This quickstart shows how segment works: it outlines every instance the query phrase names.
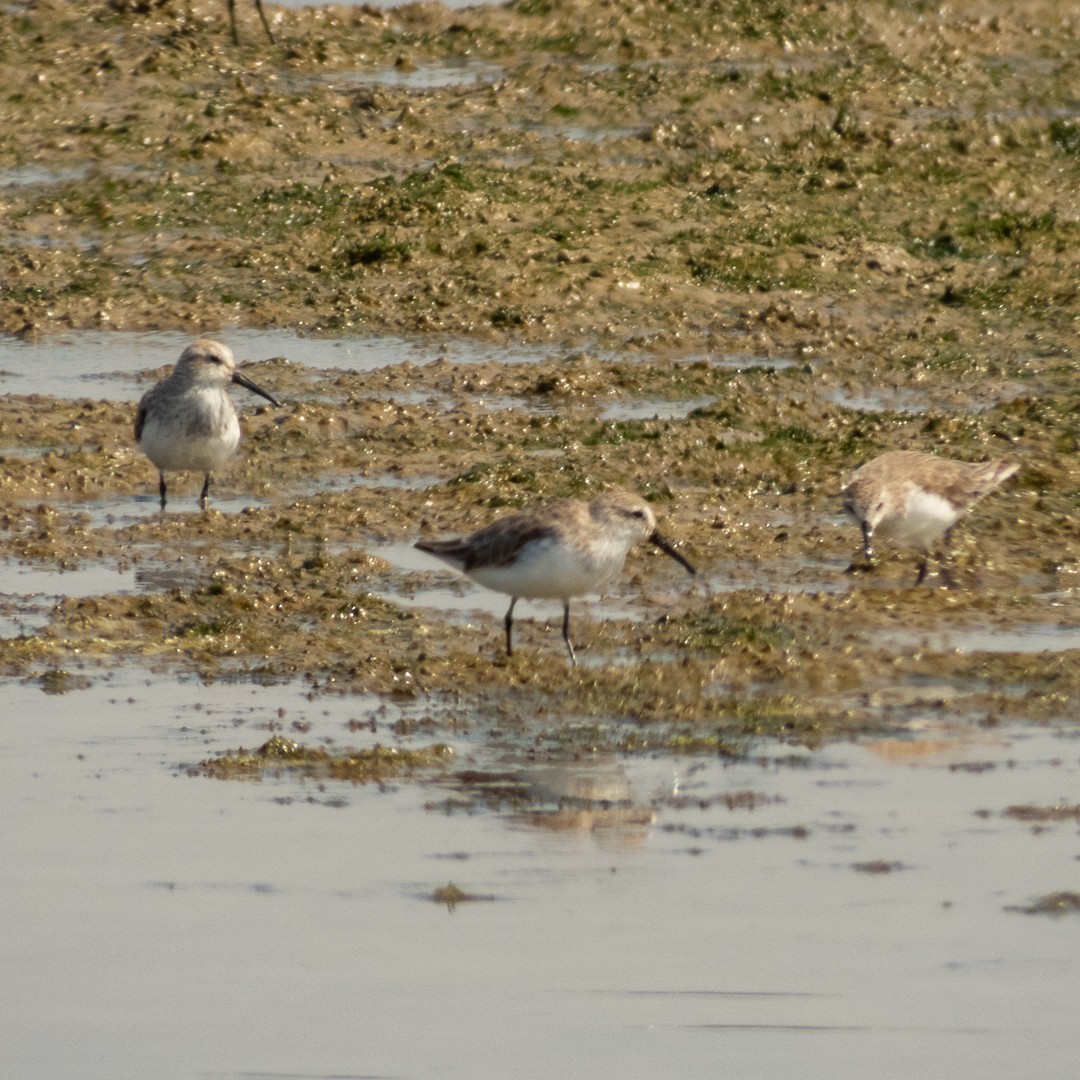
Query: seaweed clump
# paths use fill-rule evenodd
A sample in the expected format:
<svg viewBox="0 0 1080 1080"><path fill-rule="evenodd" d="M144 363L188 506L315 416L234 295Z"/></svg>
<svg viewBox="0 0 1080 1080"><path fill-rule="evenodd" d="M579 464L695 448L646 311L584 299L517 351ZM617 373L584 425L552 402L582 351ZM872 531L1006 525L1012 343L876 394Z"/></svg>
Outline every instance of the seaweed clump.
<svg viewBox="0 0 1080 1080"><path fill-rule="evenodd" d="M225 780L261 780L267 775L297 774L307 778L336 780L357 783L379 782L436 768L453 759L454 751L449 745L440 743L417 749L405 749L376 745L368 749L336 752L320 747L310 747L281 736L274 736L258 748L249 752L242 748L202 761L197 771L208 777Z"/></svg>

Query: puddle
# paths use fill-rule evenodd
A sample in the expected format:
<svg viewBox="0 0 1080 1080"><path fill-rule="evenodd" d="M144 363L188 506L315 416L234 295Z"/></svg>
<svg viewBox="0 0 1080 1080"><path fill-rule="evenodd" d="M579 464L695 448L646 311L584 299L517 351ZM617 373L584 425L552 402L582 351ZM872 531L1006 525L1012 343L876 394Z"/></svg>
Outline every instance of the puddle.
<svg viewBox="0 0 1080 1080"><path fill-rule="evenodd" d="M62 169L51 169L36 164L0 169L0 188L57 184L82 179L87 175L89 168L85 167Z"/></svg>
<svg viewBox="0 0 1080 1080"><path fill-rule="evenodd" d="M637 401L615 402L604 407L600 414L600 419L606 421L657 420L665 421L686 419L695 409L707 407L714 402L714 398L701 398L682 401Z"/></svg>
<svg viewBox="0 0 1080 1080"><path fill-rule="evenodd" d="M722 573L709 576L706 580L707 591L711 593L724 593L753 590L768 594L784 594L845 593L851 588L850 578L843 572L851 560L772 559L766 564L740 571L738 567L726 567Z"/></svg>
<svg viewBox="0 0 1080 1080"><path fill-rule="evenodd" d="M91 528L121 528L161 517L157 473L147 461L146 493L111 497L85 501L49 501L55 509L85 517ZM166 518L183 515L198 515L204 512L198 501L202 483L201 475L193 473L171 473L169 477L168 501L165 513ZM247 493L230 494L227 476L220 481L215 473L210 493L209 511L235 516L250 508L268 506L271 502L256 498Z"/></svg>
<svg viewBox="0 0 1080 1080"><path fill-rule="evenodd" d="M731 353L710 358L713 366L743 372L760 369L775 371L788 370L806 362L787 358L780 358L762 357L751 354L738 354Z"/></svg>
<svg viewBox="0 0 1080 1080"><path fill-rule="evenodd" d="M917 415L925 413L932 407L940 407L940 402L927 400L926 396L912 391L894 390L862 391L840 388L826 392L825 399L845 408L861 412L892 412L900 414Z"/></svg>
<svg viewBox="0 0 1080 1080"><path fill-rule="evenodd" d="M891 631L881 636L884 647L906 649L924 649L936 652L958 652L1027 653L1057 652L1080 648L1080 626L1030 624L1000 628L987 627L961 628L931 632Z"/></svg>
<svg viewBox="0 0 1080 1080"><path fill-rule="evenodd" d="M421 90L426 90L454 86L487 85L497 83L505 77L505 71L499 66L463 56L455 60L439 63L421 63L411 67L398 67L332 74L321 80L346 89L368 86L382 86Z"/></svg>
<svg viewBox="0 0 1080 1080"><path fill-rule="evenodd" d="M198 570L191 564L172 566L152 563L121 568L88 560L71 569L44 567L37 564L0 560L0 638L13 638L36 633L49 622L50 610L59 599L159 591L189 584Z"/></svg>
<svg viewBox="0 0 1080 1080"><path fill-rule="evenodd" d="M135 569L116 569L101 564L87 563L75 569L48 569L30 564L0 561L0 595L13 596L35 596L52 598L69 597L83 597L135 591L137 584L137 573Z"/></svg>
<svg viewBox="0 0 1080 1080"><path fill-rule="evenodd" d="M61 398L101 397L117 401L137 401L150 386L139 374L175 362L194 335L175 332L84 331L42 341L28 341L0 334L0 392L23 395L45 394ZM551 350L456 341L450 346L434 346L430 340L378 337L321 339L301 337L289 331L224 329L205 330L203 334L227 342L239 361L285 358L313 368L367 371L406 362L424 364L443 356L453 363L478 363L482 362L529 363L549 358Z"/></svg>
<svg viewBox="0 0 1080 1080"><path fill-rule="evenodd" d="M597 129L587 128L581 125L551 124L528 125L527 130L551 137L564 139L571 142L585 142L600 143L628 139L642 141L647 137L649 128L644 127L622 128L601 128Z"/></svg>
<svg viewBox="0 0 1080 1080"><path fill-rule="evenodd" d="M48 339L30 341L0 334L0 392L22 395L40 394L67 399L85 397L135 402L150 388L144 373L173 364L195 335L179 332L79 331ZM441 358L455 364L495 362L513 364L539 363L558 355L558 350L537 346L505 346L461 340L435 345L430 340L392 337L306 338L289 331L225 328L203 330L201 335L225 341L240 362L285 359L319 370L371 371L403 363L426 364ZM726 353L718 357L701 357L715 366L735 371L782 370L795 365L796 361ZM637 408L660 413L672 409L671 418L679 418L712 399L703 399L691 403L663 401L611 405L611 409L629 411L619 419L637 418ZM488 396L482 400L492 408L524 408L519 399ZM413 396L394 394L394 400L425 402L434 395L417 391ZM546 411L546 405L531 406L533 411Z"/></svg>
<svg viewBox="0 0 1080 1080"><path fill-rule="evenodd" d="M374 474L354 474L328 478L319 483L320 490L347 490L357 487L375 489L386 488L400 490L423 491L443 483L443 478L431 475L420 475L408 476L387 472Z"/></svg>
<svg viewBox="0 0 1080 1080"><path fill-rule="evenodd" d="M303 684L202 683L125 670L91 677L89 688L46 695L38 683L5 681L0 735L0 797L3 807L4 1037L0 1058L8 1075L153 1076L476 1076L478 1080L576 1074L586 1053L591 1077L607 1079L713 1071L718 1053L750 1080L797 1074L815 1080L858 1074L869 1057L898 1064L876 1075L948 1078L969 1074L1011 1080L1039 1061L1040 1076L1071 1077L1077 1049L1073 996L1080 947L1074 916L1021 915L1016 909L1076 884L1076 829L1070 818L1033 827L1007 809L1050 805L1078 790L1080 739L1042 728L984 731L964 728L808 751L765 745L740 762L691 757L531 764L492 756L459 741L458 775L421 785L356 786L283 777L233 784L187 775L186 766L227 748L260 745L272 730L312 743L391 744L396 719L423 716L429 703L391 707L366 697L309 696ZM493 902L445 905L429 899L448 883ZM279 1019L305 1001L305 1038ZM521 801L501 804L490 789L502 775ZM425 1039L409 1038L417 1014L425 1017Z"/></svg>
<svg viewBox="0 0 1080 1080"><path fill-rule="evenodd" d="M1025 392L1025 386L1015 382L989 382L984 385L964 388L964 392L951 395L939 393L931 399L924 392L899 388L872 390L842 387L828 391L824 399L849 409L868 413L891 412L904 415L919 416L933 410L948 412L982 412L997 405L1014 400Z"/></svg>

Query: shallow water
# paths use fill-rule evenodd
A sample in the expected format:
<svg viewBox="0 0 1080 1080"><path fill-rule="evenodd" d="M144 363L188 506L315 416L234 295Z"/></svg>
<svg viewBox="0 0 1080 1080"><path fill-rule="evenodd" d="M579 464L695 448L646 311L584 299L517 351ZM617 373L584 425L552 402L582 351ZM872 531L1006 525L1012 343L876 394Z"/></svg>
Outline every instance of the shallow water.
<svg viewBox="0 0 1080 1080"><path fill-rule="evenodd" d="M178 332L82 331L63 337L33 342L0 334L0 392L23 395L44 394L62 398L98 397L119 401L137 401L150 386L136 375L175 362L195 335ZM508 347L456 341L449 347L433 346L430 340L378 337L331 339L302 337L290 331L221 328L204 330L203 335L226 342L239 362L285 358L314 368L366 371L406 362L424 364L443 356L455 363L476 363L490 360L525 363L547 359L550 351L532 347Z"/></svg>
<svg viewBox="0 0 1080 1080"><path fill-rule="evenodd" d="M531 805L487 812L456 810L471 788L450 776L427 784L360 787L287 778L232 784L187 774L187 766L228 747L259 745L274 728L312 743L393 743L387 724L426 705L393 708L363 697L311 698L302 684L201 683L130 669L96 677L89 688L48 696L35 684L6 681L0 744L2 950L0 1063L6 1076L123 1076L572 1076L614 1078L709 1074L720 1057L740 1076L1008 1077L1072 1077L1080 1044L1072 1014L1079 946L1074 917L1031 916L1010 909L1076 884L1076 821L1034 829L1002 811L1076 793L1080 740L1037 728L982 730L958 724L814 752L763 745L741 763L702 758L568 762L539 769L459 740L457 768L531 788ZM446 882L488 899L446 907L429 899Z"/></svg>
<svg viewBox="0 0 1080 1080"><path fill-rule="evenodd" d="M682 401L656 400L640 400L615 402L604 406L600 413L600 419L606 421L663 420L675 420L684 419L696 409L706 407L714 402L712 398L699 398Z"/></svg>
<svg viewBox="0 0 1080 1080"><path fill-rule="evenodd" d="M417 64L413 66L342 73L336 73L324 80L346 88L378 85L422 90L450 86L496 83L506 74L499 66L462 56L454 62Z"/></svg>
<svg viewBox="0 0 1080 1080"><path fill-rule="evenodd" d="M1080 626L1063 624L1058 626L1039 624L999 627L985 626L953 629L931 632L896 631L883 636L882 645L891 648L907 648L922 647L933 651L1035 653L1056 652L1080 648Z"/></svg>
<svg viewBox="0 0 1080 1080"><path fill-rule="evenodd" d="M419 732L444 703L319 693L307 682L200 681L133 664L102 673L71 657L69 670L0 681L5 707L0 723L0 909L0 1073L13 1076L308 1077L643 1078L715 1074L717 1060L738 1077L1008 1077L1073 1077L1080 1043L1075 1024L1076 918L1021 913L1043 895L1077 888L1077 819L1029 823L1004 813L1010 807L1075 806L1080 738L1037 727L979 727L950 715L951 686L898 688L904 723L890 736L810 751L761 742L738 762L703 756L535 760L516 732L491 730L462 698L455 734L396 736L395 725ZM318 746L419 745L450 737L458 756L446 775L425 782L362 786L278 776L252 783L210 781L191 767L212 754L261 744L274 732ZM0 338L0 391L135 399L147 386L136 374L175 360L189 335L100 333L36 345ZM735 589L836 591L850 588L843 562L769 556L720 567L694 584L663 559L601 601L575 601L573 630L583 669L605 661L590 652L587 620L654 618L705 593ZM199 573L198 558L173 568L149 559L131 567L89 562L62 573L29 563L0 562L0 635L40 629L57 597L167 589ZM380 338L335 341L228 329L219 331L243 360L284 355L314 367L367 369L405 361L537 360L549 352ZM477 647L498 655L507 597L472 585L405 541L364 546L389 564L382 596L488 632ZM882 648L1035 651L1080 648L1080 630L1063 622L889 635ZM519 645L562 653L560 605L522 602L515 612ZM119 528L159 513L150 477L145 496L72 504L97 527ZM643 401L610 405L612 418L679 418L699 403ZM324 485L423 488L437 477L341 476ZM169 513L197 513L197 480L172 495ZM449 882L480 899L446 907L431 896ZM253 503L224 486L211 505L227 514ZM738 369L757 365L752 357L724 356L713 362Z"/></svg>

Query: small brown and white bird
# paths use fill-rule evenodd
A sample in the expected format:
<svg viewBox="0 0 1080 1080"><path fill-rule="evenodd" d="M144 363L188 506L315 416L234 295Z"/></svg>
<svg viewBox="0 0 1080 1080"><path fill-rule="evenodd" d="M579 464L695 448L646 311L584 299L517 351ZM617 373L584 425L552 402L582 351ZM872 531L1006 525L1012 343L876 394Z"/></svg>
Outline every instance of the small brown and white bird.
<svg viewBox="0 0 1080 1080"><path fill-rule="evenodd" d="M513 610L519 598L563 600L563 636L572 664L577 662L569 634L570 598L601 590L621 572L628 551L637 541L648 540L693 574L697 571L657 530L654 513L645 499L626 491L614 491L589 501L563 500L548 504L534 512L511 514L467 536L449 540L419 540L414 547L438 557L488 589L512 596L504 621L507 655L513 655L512 636Z"/></svg>
<svg viewBox="0 0 1080 1080"><path fill-rule="evenodd" d="M237 370L232 352L227 346L213 340L199 339L185 349L172 372L144 394L138 405L134 433L140 448L158 469L161 509L167 505L166 471L198 471L206 474L199 502L204 509L207 504L211 473L234 453L239 443L241 434L236 412L226 388L233 383L246 387L276 406L281 405L275 398Z"/></svg>
<svg viewBox="0 0 1080 1080"><path fill-rule="evenodd" d="M845 509L861 526L865 559L871 564L874 556L874 538L881 536L901 546L913 546L923 549L916 585L926 578L930 553L939 540L943 540L940 564L942 575L948 585L954 584L947 560L953 526L976 502L1015 473L1018 463L1001 460L979 463L970 463L913 451L893 451L880 455L856 470L841 492Z"/></svg>

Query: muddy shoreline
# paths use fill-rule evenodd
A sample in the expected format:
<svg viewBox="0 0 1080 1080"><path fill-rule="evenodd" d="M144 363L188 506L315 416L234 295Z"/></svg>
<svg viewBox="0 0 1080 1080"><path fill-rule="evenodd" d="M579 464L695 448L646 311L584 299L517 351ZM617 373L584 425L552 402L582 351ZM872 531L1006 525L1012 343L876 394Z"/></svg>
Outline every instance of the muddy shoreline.
<svg viewBox="0 0 1080 1080"><path fill-rule="evenodd" d="M960 11L827 2L779 13L768 5L521 3L505 7L270 10L279 45L271 48L246 10L240 48L230 42L224 3L13 4L1 13L0 330L44 346L58 333L94 329L211 331L228 343L229 327L285 327L308 337L401 334L430 341L430 360L361 372L315 368L303 356L243 357L285 408L244 407L244 443L221 488L252 502L240 513L146 515L117 525L93 510L103 500L146 499L156 478L131 441L131 402L6 394L0 401L0 545L10 565L180 567L169 588L60 599L28 633L0 640L2 671L71 692L99 666L147 661L204 676L303 677L317 693L374 693L430 700L432 726L501 725L552 754L693 749L733 754L760 733L806 742L892 727L937 709L981 723L1075 721L1079 471L1076 458L1080 125L1075 106L1078 24L1053 3L986 3ZM379 546L476 527L508 509L614 485L641 490L706 577L691 590L663 560L632 554L619 593L645 596L632 619L576 619L585 664L567 671L556 620L523 623L520 656L501 658L497 619L461 621L400 599L447 578L394 565ZM971 514L957 536L962 589L911 588L911 558L890 556L872 577L844 574L859 544L836 499L843 478L869 456L896 448L1019 460L1021 473ZM472 346L537 343L546 357L531 364L455 362L455 340ZM1026 652L1022 637L1039 631L1060 644L1051 653ZM176 357L146 356L147 381ZM175 497L194 501L197 482L187 477Z"/></svg>

